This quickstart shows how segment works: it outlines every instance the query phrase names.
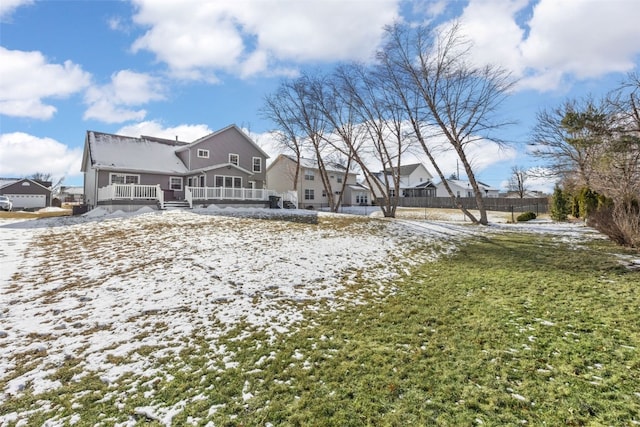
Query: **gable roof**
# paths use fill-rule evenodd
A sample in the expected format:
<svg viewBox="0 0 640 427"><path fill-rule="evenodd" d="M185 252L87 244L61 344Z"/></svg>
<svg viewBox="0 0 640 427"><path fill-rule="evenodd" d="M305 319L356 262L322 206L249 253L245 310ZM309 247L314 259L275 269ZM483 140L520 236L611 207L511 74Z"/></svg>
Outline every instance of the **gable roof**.
<svg viewBox="0 0 640 427"><path fill-rule="evenodd" d="M389 169L385 169L385 172L390 173L393 171L398 170L400 176L405 176L409 175L415 171L418 167L423 166L419 163L415 163L417 164L402 165L398 168Z"/></svg>
<svg viewBox="0 0 640 427"><path fill-rule="evenodd" d="M6 188L23 181L27 181L36 185L50 192L52 190L41 183L44 181L27 178L0 178L0 189Z"/></svg>
<svg viewBox="0 0 640 427"><path fill-rule="evenodd" d="M459 187L463 188L467 188L471 189L471 185L470 185L469 181L457 180L451 179L447 179L446 181ZM497 188L492 187L479 181L477 181L477 183L480 189L487 191L499 191L499 189ZM441 181L438 185L442 184L442 182Z"/></svg>
<svg viewBox="0 0 640 427"><path fill-rule="evenodd" d="M347 172L346 168L341 165L335 163L327 162L325 166L327 172L340 173L342 174L347 173L350 175L357 175L356 171L351 171ZM307 158L300 157L300 167L304 169L308 169L319 170L318 164L316 160ZM268 170L274 165L282 159L286 159L296 164L296 159L292 156L284 154L281 154L269 165Z"/></svg>
<svg viewBox="0 0 640 427"><path fill-rule="evenodd" d="M87 131L87 142L92 165L101 169L121 170L156 173L175 173L179 174L188 172L187 168L175 153L177 144L167 140L158 141L157 139L137 138L92 131Z"/></svg>
<svg viewBox="0 0 640 427"><path fill-rule="evenodd" d="M231 131L234 131L240 134L240 135L266 158L271 157L265 152L244 132L238 127L234 123L224 128L202 137L197 140L192 142L187 145L183 145L175 151L177 152L184 151L197 145L203 142L211 139L216 137L221 134Z"/></svg>
<svg viewBox="0 0 640 427"><path fill-rule="evenodd" d="M398 168L386 169L378 174L386 173L391 175L392 171L398 170L399 174L401 177L405 176L409 176L417 170L417 169L422 168L427 174L430 178L428 179L432 179L432 175L426 168L422 163L416 163L414 164L402 165Z"/></svg>

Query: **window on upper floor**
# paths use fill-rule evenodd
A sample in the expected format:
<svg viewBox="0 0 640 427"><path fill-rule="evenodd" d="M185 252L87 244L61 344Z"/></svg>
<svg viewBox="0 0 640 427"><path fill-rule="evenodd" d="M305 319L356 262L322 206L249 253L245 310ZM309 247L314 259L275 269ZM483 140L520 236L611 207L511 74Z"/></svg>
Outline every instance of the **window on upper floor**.
<svg viewBox="0 0 640 427"><path fill-rule="evenodd" d="M237 154L229 153L229 163L230 163L237 166L239 165L239 155Z"/></svg>
<svg viewBox="0 0 640 427"><path fill-rule="evenodd" d="M253 157L253 171L254 173L258 173L262 172L262 159L259 157Z"/></svg>
<svg viewBox="0 0 640 427"><path fill-rule="evenodd" d="M209 150L203 149L198 149L197 152L197 157L200 158L209 158Z"/></svg>
<svg viewBox="0 0 640 427"><path fill-rule="evenodd" d="M314 172L311 170L305 170L304 175L304 179L310 181L314 180L315 176L314 177Z"/></svg>

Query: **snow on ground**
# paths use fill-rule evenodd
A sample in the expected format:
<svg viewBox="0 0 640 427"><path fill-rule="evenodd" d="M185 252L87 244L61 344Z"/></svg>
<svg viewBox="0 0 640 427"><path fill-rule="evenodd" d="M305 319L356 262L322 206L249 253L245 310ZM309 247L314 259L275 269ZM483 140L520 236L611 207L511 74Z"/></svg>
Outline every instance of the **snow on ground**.
<svg viewBox="0 0 640 427"><path fill-rule="evenodd" d="M534 224L502 224L489 227L470 227L460 223L420 221L410 219L384 220L306 211L230 209L169 210L161 213L145 208L134 214L112 213L97 209L81 217L65 217L18 221L0 220L0 267L0 380L11 378L0 394L0 405L8 396L30 391L36 394L61 386L47 377L68 358L80 359L83 371L97 373L105 383L114 384L126 371L149 377L155 374L145 358L130 358L126 364L111 362L144 346L159 347L164 354L178 354L194 333L204 335L215 349L215 339L242 322L269 333L286 332L303 319L303 310L335 309L358 303L358 290L342 293L357 277L365 279L362 292L381 296L393 290L386 288L408 264L427 261L455 249L464 239L481 233L504 232L513 229L552 233L578 240L593 232L585 226L556 225L549 222ZM16 374L17 358L33 356L33 368Z"/></svg>
<svg viewBox="0 0 640 427"><path fill-rule="evenodd" d="M13 375L17 355L38 354L37 367L10 380L3 393L13 395L31 388L34 394L58 387L59 383L47 379L48 375L67 358L81 358L85 370L99 373L105 382L114 382L127 371L143 373L147 367L142 359L129 366L109 363L111 357L125 356L141 346L163 346L167 352L179 353L185 338L198 331L212 340L242 321L271 332L285 332L296 322L302 320L301 302L308 309L343 306L338 294L360 272L371 284L367 291L382 294L385 284L396 277L403 264L425 260L436 255L426 250L410 256L401 255L418 245L437 240L444 242L436 250L446 252L455 249L455 241L466 236L468 227L450 224L427 227L412 227L402 223L304 211L275 211L279 217L270 221L255 219L274 215L274 211L239 209L152 212L143 209L136 215L95 210L82 217L68 217L0 223L0 238L4 241L0 287L0 379ZM357 303L357 295L350 295L349 304Z"/></svg>

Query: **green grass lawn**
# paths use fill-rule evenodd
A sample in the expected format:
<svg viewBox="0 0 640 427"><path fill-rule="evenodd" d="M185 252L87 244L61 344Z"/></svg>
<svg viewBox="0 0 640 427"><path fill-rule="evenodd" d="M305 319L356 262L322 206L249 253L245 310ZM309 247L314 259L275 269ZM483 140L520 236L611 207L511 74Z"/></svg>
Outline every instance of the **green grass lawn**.
<svg viewBox="0 0 640 427"><path fill-rule="evenodd" d="M145 407L174 408L173 425L217 425L383 426L434 425L622 426L640 424L640 272L626 271L612 254L623 251L602 239L571 247L547 235L505 233L472 240L453 254L417 267L401 279L387 297L371 296L369 304L312 315L296 332L274 337L240 326L224 339L212 343L196 333L180 356L151 361L172 374L161 380L146 381L132 374L115 388L90 375L74 379L74 360L69 360L56 372L64 385L55 391L36 396L27 395L9 400L0 413L22 412L48 405L52 409L33 413L28 425L39 425L54 414L61 418L78 414L77 425L112 425L133 416L139 425L163 425L162 416L147 414ZM139 350L128 358L145 357L149 354Z"/></svg>

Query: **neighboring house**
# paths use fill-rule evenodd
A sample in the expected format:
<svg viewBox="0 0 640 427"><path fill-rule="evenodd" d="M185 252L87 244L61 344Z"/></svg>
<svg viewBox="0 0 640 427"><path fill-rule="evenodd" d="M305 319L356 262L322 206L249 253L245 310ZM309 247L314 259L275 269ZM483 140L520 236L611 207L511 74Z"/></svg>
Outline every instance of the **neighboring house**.
<svg viewBox="0 0 640 427"><path fill-rule="evenodd" d="M344 183L346 183L345 191L342 198L342 206L370 204L370 191L364 186L357 182L357 174L353 172L347 172L343 166L334 164L326 168L331 183L331 187L334 194L328 196L322 182L318 165L315 160L301 158L300 163L300 168L297 185L298 206L306 208L319 208L329 206L329 197L339 198ZM296 167L296 158L281 153L267 168L267 177L270 189L282 193L294 190L294 183Z"/></svg>
<svg viewBox="0 0 640 427"><path fill-rule="evenodd" d="M13 205L13 210L29 209L30 210L43 208L51 205L51 182L25 178L0 178L0 195L5 195L10 199Z"/></svg>
<svg viewBox="0 0 640 427"><path fill-rule="evenodd" d="M253 140L234 124L190 143L147 136L137 138L91 131L87 131L81 169L84 174L84 190L85 204L90 208L101 206L108 210L121 209L131 210L146 206L164 208L168 206L205 206L211 204L231 206L268 206L270 193L266 188L266 160L268 156Z"/></svg>
<svg viewBox="0 0 640 427"><path fill-rule="evenodd" d="M375 174L376 178L382 183L383 188L386 188L385 179L385 173L389 181L389 185L393 187L393 175L396 174L400 176L399 195L402 197L434 197L436 194L436 188L432 181L433 177L429 172L424 165L420 163L404 165L396 169L381 171ZM395 196L393 188L391 188L391 197ZM376 194L376 197L383 197L383 194ZM374 194L379 190L374 187Z"/></svg>
<svg viewBox="0 0 640 427"><path fill-rule="evenodd" d="M471 185L468 181L448 179L447 181L452 191L457 197L466 198L476 197ZM496 188L488 186L488 185L478 181L478 184L482 192L483 197L495 198L499 196L500 191ZM450 197L442 181L436 185L437 190L436 193L437 197Z"/></svg>
<svg viewBox="0 0 640 427"><path fill-rule="evenodd" d="M76 204L80 204L84 203L84 188L81 186L61 186L60 191L58 195L59 200L63 203Z"/></svg>

